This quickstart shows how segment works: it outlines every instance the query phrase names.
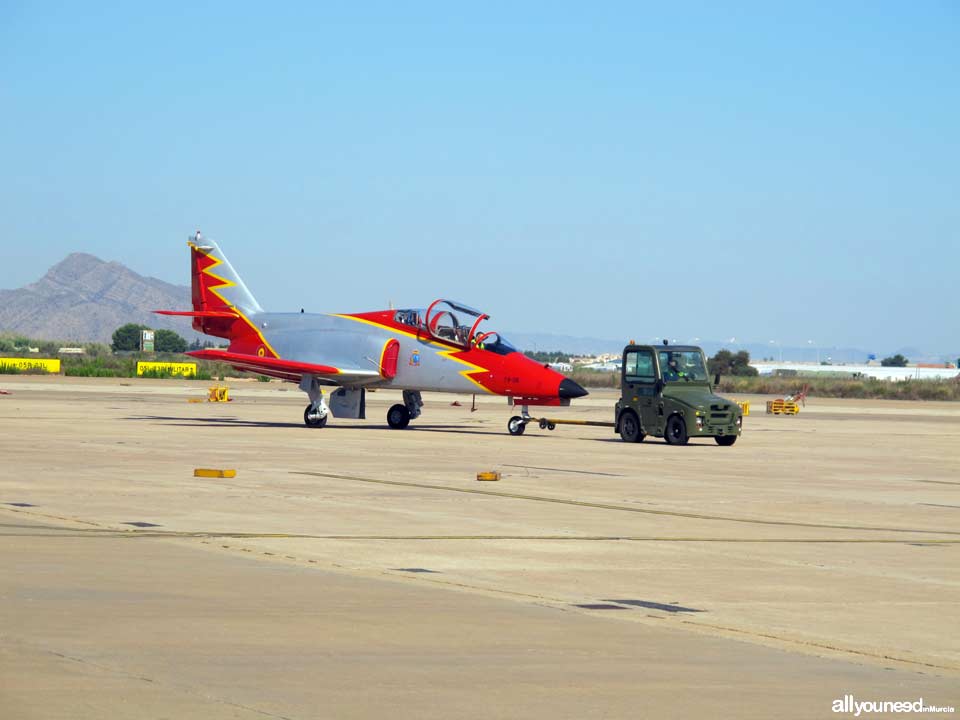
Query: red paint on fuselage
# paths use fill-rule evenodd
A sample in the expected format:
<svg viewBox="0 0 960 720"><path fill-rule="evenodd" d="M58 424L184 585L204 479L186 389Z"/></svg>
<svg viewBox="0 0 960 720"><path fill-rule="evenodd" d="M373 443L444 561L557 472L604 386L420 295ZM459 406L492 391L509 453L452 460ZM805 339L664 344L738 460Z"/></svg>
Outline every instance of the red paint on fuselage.
<svg viewBox="0 0 960 720"><path fill-rule="evenodd" d="M523 398L529 404L544 404L560 398L560 384L565 378L562 374L518 352L512 352L504 355L483 349L475 345L464 346L433 335L424 328L407 325L396 320L395 311L385 310L345 315L424 341L446 347L450 356L478 368L463 373L492 394Z"/></svg>

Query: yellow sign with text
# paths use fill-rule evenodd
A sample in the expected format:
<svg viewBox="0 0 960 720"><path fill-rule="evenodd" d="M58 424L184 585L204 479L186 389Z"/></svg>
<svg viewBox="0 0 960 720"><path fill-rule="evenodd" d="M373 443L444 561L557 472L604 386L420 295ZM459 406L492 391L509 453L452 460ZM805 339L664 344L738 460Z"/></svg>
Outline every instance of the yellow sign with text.
<svg viewBox="0 0 960 720"><path fill-rule="evenodd" d="M57 359L29 358L0 358L0 366L14 368L20 371L41 371L49 373L59 373L61 369L61 361Z"/></svg>
<svg viewBox="0 0 960 720"><path fill-rule="evenodd" d="M167 374L185 377L196 377L197 363L156 362L137 362L137 375L142 376L145 374Z"/></svg>

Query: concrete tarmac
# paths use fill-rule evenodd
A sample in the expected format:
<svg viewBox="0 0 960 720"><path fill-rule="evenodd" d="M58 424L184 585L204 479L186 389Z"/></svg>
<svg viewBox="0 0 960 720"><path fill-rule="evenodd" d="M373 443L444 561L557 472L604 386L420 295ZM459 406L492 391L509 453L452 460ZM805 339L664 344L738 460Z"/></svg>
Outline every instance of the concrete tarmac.
<svg viewBox="0 0 960 720"><path fill-rule="evenodd" d="M628 446L604 428L566 427L511 438L505 428L511 410L501 398L478 398L478 412L470 412L470 398L426 394L424 414L405 431L387 430L383 417L399 393L370 393L367 421L333 419L322 431L301 426L304 396L291 385L234 381L230 405L185 402L205 394L206 382L1 377L0 452L0 718L244 718L787 717L834 717L832 701L851 694L859 700L914 700L960 706L960 405L812 399L798 417L766 417L758 397L739 443L728 449L702 439L677 449L655 440ZM598 392L550 415L608 420L614 395ZM195 467L236 467L233 479L194 479ZM500 470L501 482L476 482L481 470Z"/></svg>

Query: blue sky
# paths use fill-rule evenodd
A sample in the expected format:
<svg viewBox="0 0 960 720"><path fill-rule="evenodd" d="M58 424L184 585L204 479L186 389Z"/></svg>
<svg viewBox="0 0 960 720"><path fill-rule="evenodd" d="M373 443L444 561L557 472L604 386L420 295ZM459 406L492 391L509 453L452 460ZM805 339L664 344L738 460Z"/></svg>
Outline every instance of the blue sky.
<svg viewBox="0 0 960 720"><path fill-rule="evenodd" d="M197 227L220 242L263 306L276 310L355 311L397 305L422 306L441 295L485 308L500 328L628 339L658 336L776 340L788 344L852 345L879 352L909 344L940 353L960 350L957 282L960 254L960 5L952 1L809 3L686 3L674 8L652 3L442 3L288 4L200 3L155 5L0 2L0 287L17 287L35 280L70 251L89 252L171 282L188 283L185 236Z"/></svg>

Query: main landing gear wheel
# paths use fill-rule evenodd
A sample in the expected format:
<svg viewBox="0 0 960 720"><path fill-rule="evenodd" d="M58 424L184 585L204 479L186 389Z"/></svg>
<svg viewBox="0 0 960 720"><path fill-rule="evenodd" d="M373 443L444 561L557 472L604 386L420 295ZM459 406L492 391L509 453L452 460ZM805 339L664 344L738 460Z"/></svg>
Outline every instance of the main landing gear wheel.
<svg viewBox="0 0 960 720"><path fill-rule="evenodd" d="M686 445L688 440L686 425L684 419L678 415L673 415L668 420L666 426L664 435L667 443L673 445Z"/></svg>
<svg viewBox="0 0 960 720"><path fill-rule="evenodd" d="M516 436L522 435L524 433L526 425L522 417L518 416L514 416L509 419L507 427L510 434Z"/></svg>
<svg viewBox="0 0 960 720"><path fill-rule="evenodd" d="M718 445L723 446L731 446L735 443L737 439L737 435L726 435L724 436L715 436L715 440Z"/></svg>
<svg viewBox="0 0 960 720"><path fill-rule="evenodd" d="M387 421L390 428L395 429L401 429L406 428L409 424L411 417L410 411L405 405L399 404L394 404L389 410L387 414Z"/></svg>
<svg viewBox="0 0 960 720"><path fill-rule="evenodd" d="M304 412L304 422L307 427L322 428L326 425L329 415L325 415L321 417L311 404L307 406Z"/></svg>
<svg viewBox="0 0 960 720"><path fill-rule="evenodd" d="M642 442L645 437L636 414L632 411L628 411L623 414L620 423L620 434L623 441L634 443Z"/></svg>

